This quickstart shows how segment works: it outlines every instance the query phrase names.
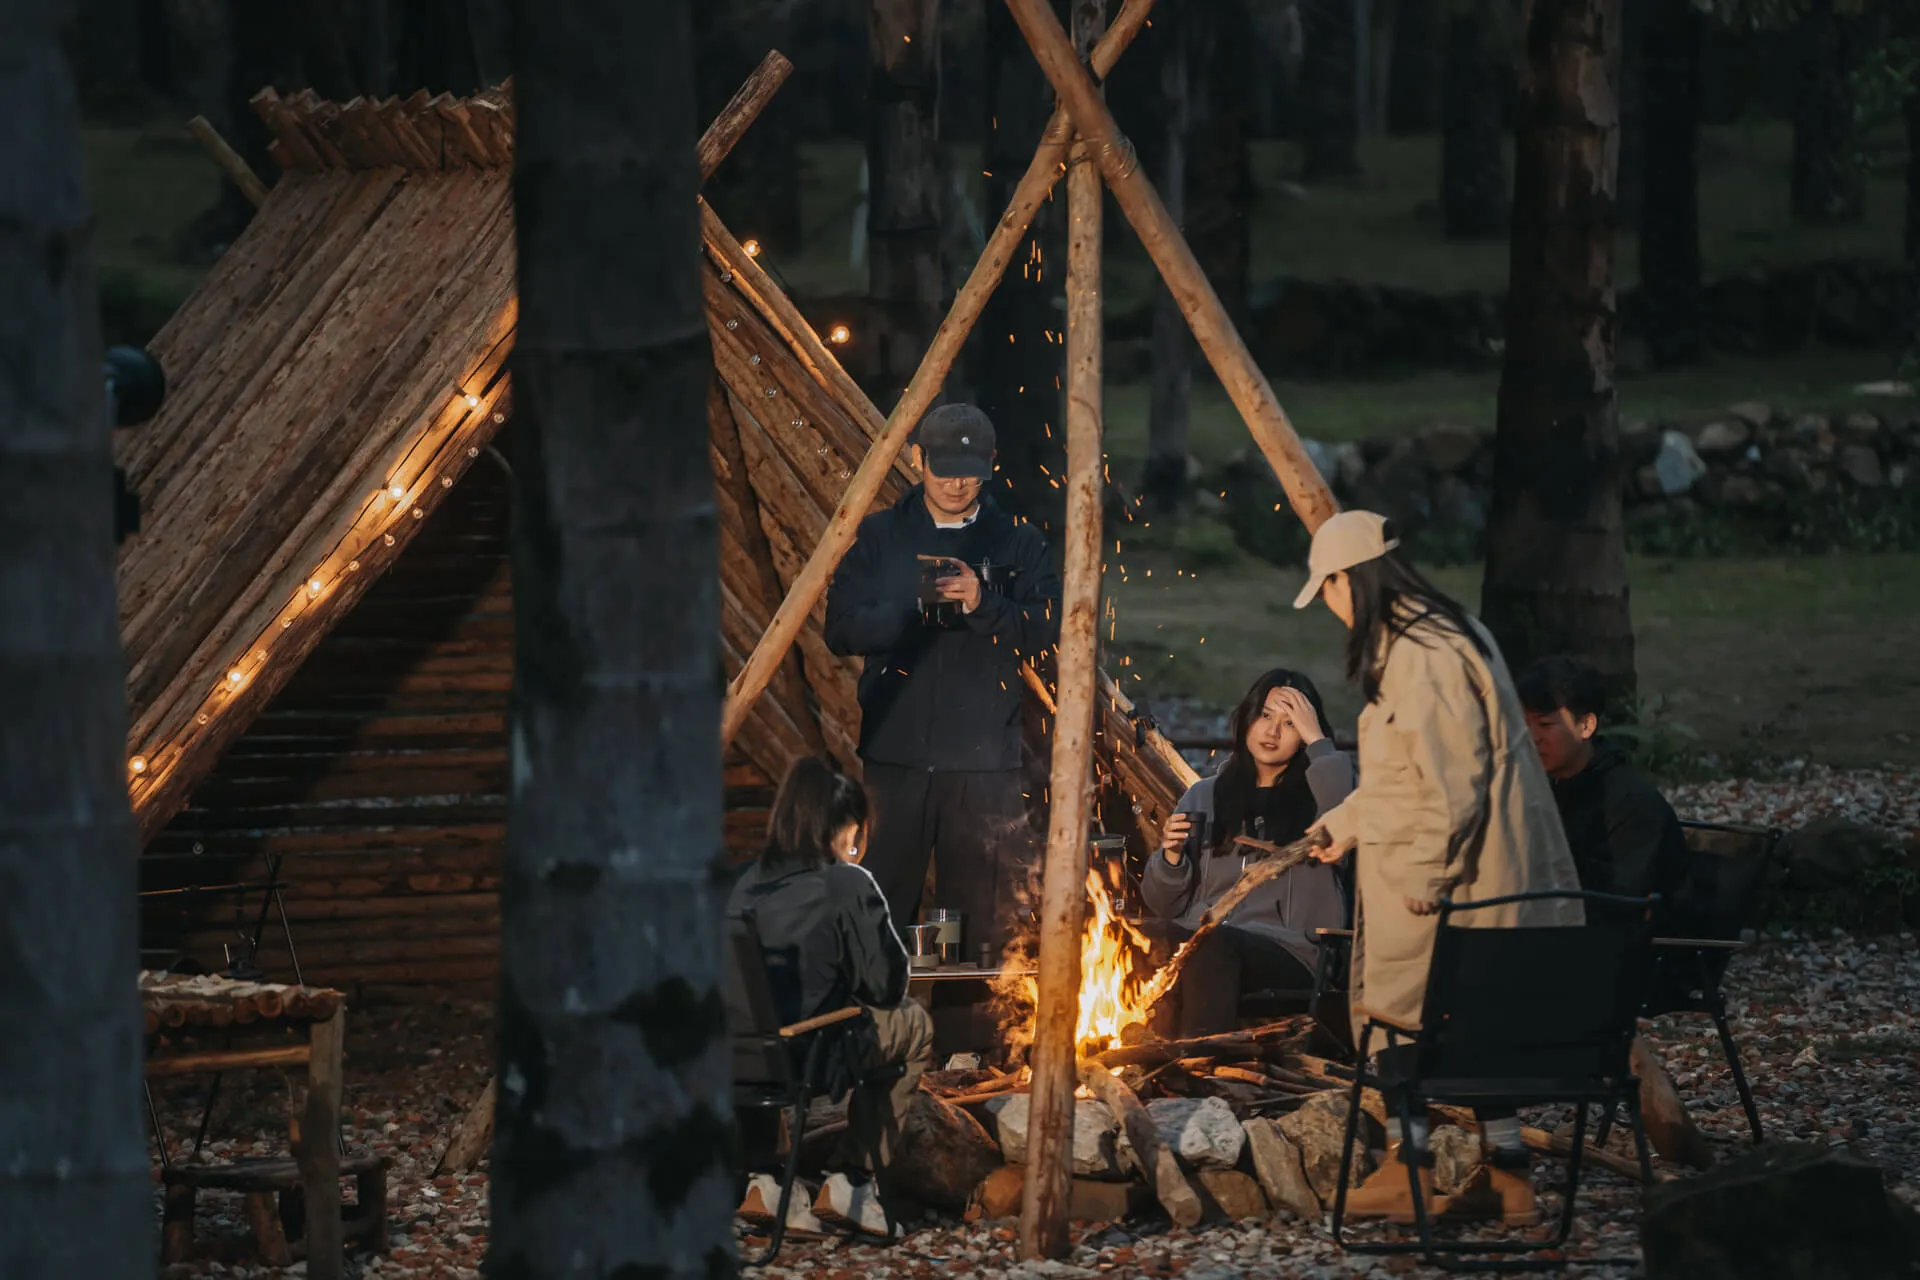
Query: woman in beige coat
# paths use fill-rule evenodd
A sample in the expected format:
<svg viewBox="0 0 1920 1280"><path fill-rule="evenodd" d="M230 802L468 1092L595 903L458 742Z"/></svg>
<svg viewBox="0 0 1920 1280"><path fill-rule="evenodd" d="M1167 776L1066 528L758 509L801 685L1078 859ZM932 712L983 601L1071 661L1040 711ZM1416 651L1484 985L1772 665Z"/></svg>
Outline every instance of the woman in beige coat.
<svg viewBox="0 0 1920 1280"><path fill-rule="evenodd" d="M1353 1005L1410 1027L1420 1022L1440 900L1467 902L1538 890L1578 891L1579 884L1548 782L1528 734L1524 713L1498 648L1484 627L1399 557L1386 519L1372 512L1351 511L1335 515L1315 533L1310 556L1311 578L1295 603L1302 609L1319 597L1348 628L1347 673L1367 698L1359 720L1358 785L1346 801L1321 817L1330 861L1353 851L1360 912L1353 946ZM1526 1167L1517 1120L1510 1114L1481 1116L1493 1157L1488 1195L1454 1196L1456 1212L1498 1212L1510 1222L1537 1220L1530 1179L1508 1171ZM1511 904L1463 914L1455 922L1472 927L1580 925L1584 916L1577 900ZM1347 1201L1357 1215L1412 1220L1407 1174L1391 1162Z"/></svg>

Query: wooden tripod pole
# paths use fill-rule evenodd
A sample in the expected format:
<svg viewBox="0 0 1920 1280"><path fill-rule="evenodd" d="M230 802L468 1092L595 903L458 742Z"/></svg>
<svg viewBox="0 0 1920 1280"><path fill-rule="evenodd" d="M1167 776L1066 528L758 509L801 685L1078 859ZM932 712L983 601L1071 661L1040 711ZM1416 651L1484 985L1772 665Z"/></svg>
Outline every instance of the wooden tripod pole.
<svg viewBox="0 0 1920 1280"><path fill-rule="evenodd" d="M814 548L745 664L730 684L722 714L721 741L723 749L732 742L755 699L764 691L807 619L820 600L913 428L938 394L953 363L1018 248L1032 220L1062 171L1069 131L1067 112L1056 111L1031 162L966 283L962 286L914 376L854 474ZM1144 24L1153 0L1127 0L1118 18L1095 49L1091 61L1096 73L1104 76Z"/></svg>
<svg viewBox="0 0 1920 1280"><path fill-rule="evenodd" d="M1019 1228L1019 1253L1026 1259L1065 1257L1072 1248L1068 1228L1077 1066L1076 1036L1081 979L1080 951L1087 901L1088 825L1101 580L1102 492L1102 295L1101 284L1102 198L1101 177L1085 141L1074 141L1068 172L1068 256L1066 282L1066 524L1055 724L1052 739L1049 822L1039 922L1038 985L1033 1046L1028 1155ZM1104 27L1104 0L1073 0L1074 37L1080 50L1089 50Z"/></svg>
<svg viewBox="0 0 1920 1280"><path fill-rule="evenodd" d="M1074 55L1074 50L1047 0L1005 0L1044 71L1071 116L1076 131L1097 158L1106 183L1161 274L1207 358L1277 476L1299 518L1311 532L1338 510L1331 493L1317 470L1162 201L1140 169L1130 143L1119 132L1096 87Z"/></svg>

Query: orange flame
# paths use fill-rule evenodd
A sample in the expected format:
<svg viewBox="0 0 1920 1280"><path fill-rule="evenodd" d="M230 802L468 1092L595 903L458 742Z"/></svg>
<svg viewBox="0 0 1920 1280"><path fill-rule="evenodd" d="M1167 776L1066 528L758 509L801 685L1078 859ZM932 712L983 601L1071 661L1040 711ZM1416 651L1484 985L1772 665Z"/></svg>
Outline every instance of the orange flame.
<svg viewBox="0 0 1920 1280"><path fill-rule="evenodd" d="M1090 910L1082 934L1081 981L1075 1037L1076 1049L1082 1056L1122 1045L1122 1032L1129 1024L1145 1022L1150 1003L1143 999L1154 973L1148 959L1152 942L1116 910L1113 895L1097 867L1089 869L1086 884ZM1019 1052L1031 1044L1039 987L1031 969L996 983L996 996L1003 1014L1002 1029L1009 1047ZM1030 955L1017 958L1024 965L1031 965Z"/></svg>

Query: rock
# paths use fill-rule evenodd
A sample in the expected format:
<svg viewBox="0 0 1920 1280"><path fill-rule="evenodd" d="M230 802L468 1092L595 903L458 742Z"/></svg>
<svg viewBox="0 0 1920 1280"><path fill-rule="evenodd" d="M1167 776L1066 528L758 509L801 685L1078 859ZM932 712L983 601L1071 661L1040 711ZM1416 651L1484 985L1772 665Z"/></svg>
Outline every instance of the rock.
<svg viewBox="0 0 1920 1280"><path fill-rule="evenodd" d="M1302 438L1301 445L1316 469L1323 478L1330 477L1334 471L1334 458L1331 448L1325 443L1311 438Z"/></svg>
<svg viewBox="0 0 1920 1280"><path fill-rule="evenodd" d="M1860 444L1849 444L1839 450L1837 464L1839 471L1861 487L1876 488L1883 486L1885 481L1878 455L1871 446Z"/></svg>
<svg viewBox="0 0 1920 1280"><path fill-rule="evenodd" d="M1744 424L1752 431L1758 431L1769 425L1773 417L1772 407L1763 402L1751 401L1736 404L1729 407L1728 412L1734 419Z"/></svg>
<svg viewBox="0 0 1920 1280"><path fill-rule="evenodd" d="M1803 415L1795 419L1793 431L1796 441L1814 450L1823 458L1832 456L1836 443L1835 432L1827 419L1819 415Z"/></svg>
<svg viewBox="0 0 1920 1280"><path fill-rule="evenodd" d="M1151 1198L1144 1187L1136 1183L1105 1181L1075 1178L1070 1185L1069 1219L1084 1222L1116 1222L1145 1210ZM964 1218L969 1222L1017 1217L1020 1213L1024 1187L1024 1166L1006 1165L995 1169L980 1183L967 1203Z"/></svg>
<svg viewBox="0 0 1920 1280"><path fill-rule="evenodd" d="M1660 498L1666 496L1665 489L1657 469L1652 465L1646 465L1638 468L1635 474L1635 485L1640 496L1646 498Z"/></svg>
<svg viewBox="0 0 1920 1280"><path fill-rule="evenodd" d="M1623 424L1620 435L1620 448L1623 467L1630 472L1635 471L1644 466L1650 466L1657 455L1660 443L1660 432L1654 424L1642 418Z"/></svg>
<svg viewBox="0 0 1920 1280"><path fill-rule="evenodd" d="M1471 462L1481 447L1481 435L1467 428L1449 423L1426 428L1418 437L1420 450L1428 466L1436 473L1449 474L1459 471Z"/></svg>
<svg viewBox="0 0 1920 1280"><path fill-rule="evenodd" d="M1787 870L1787 885L1796 892L1823 893L1857 886L1865 873L1879 866L1898 850L1897 840L1885 832L1837 816L1819 819L1786 835L1779 855Z"/></svg>
<svg viewBox="0 0 1920 1280"><path fill-rule="evenodd" d="M1871 413L1859 411L1847 415L1841 425L1840 434L1843 439L1856 443L1871 444L1880 434L1882 425L1878 417Z"/></svg>
<svg viewBox="0 0 1920 1280"><path fill-rule="evenodd" d="M1146 1103L1146 1110L1154 1122L1163 1142L1192 1168L1232 1168L1237 1164L1245 1142L1245 1135L1229 1104L1220 1097L1202 1098L1162 1098Z"/></svg>
<svg viewBox="0 0 1920 1280"><path fill-rule="evenodd" d="M1463 1187L1482 1162L1482 1143L1478 1133L1451 1123L1431 1129L1429 1145L1435 1161L1434 1176L1436 1189L1444 1194L1450 1194Z"/></svg>
<svg viewBox="0 0 1920 1280"><path fill-rule="evenodd" d="M1355 489L1354 497L1361 506L1384 515L1395 522L1403 533L1423 526L1431 514L1431 502L1428 488L1430 477L1419 447L1414 440L1403 438L1397 441L1389 453L1371 466Z"/></svg>
<svg viewBox="0 0 1920 1280"><path fill-rule="evenodd" d="M1323 1211L1321 1203L1306 1177L1299 1148L1270 1118L1253 1118L1244 1123L1248 1147L1256 1175L1267 1199L1274 1209L1285 1212L1305 1222L1319 1222Z"/></svg>
<svg viewBox="0 0 1920 1280"><path fill-rule="evenodd" d="M1078 1176L1114 1177L1122 1173L1117 1142L1118 1125L1104 1104L1092 1099L1077 1099L1074 1120L1072 1170ZM1009 1163L1025 1162L1029 1111L1027 1094L1010 1096L994 1113L1002 1152Z"/></svg>
<svg viewBox="0 0 1920 1280"><path fill-rule="evenodd" d="M1719 487L1718 500L1721 505L1731 507L1753 507L1761 504L1765 497L1765 491L1759 479L1752 476L1736 474L1726 477Z"/></svg>
<svg viewBox="0 0 1920 1280"><path fill-rule="evenodd" d="M1349 490L1365 473L1366 461L1360 446L1349 440L1331 446L1334 470L1329 479Z"/></svg>
<svg viewBox="0 0 1920 1280"><path fill-rule="evenodd" d="M1209 1168L1198 1170L1198 1179L1219 1206L1225 1216L1233 1221L1266 1217L1269 1207L1258 1182L1251 1176L1238 1170Z"/></svg>
<svg viewBox="0 0 1920 1280"><path fill-rule="evenodd" d="M1484 529L1486 524L1485 504L1479 492L1458 474L1445 474L1435 480L1432 493L1433 514L1437 524L1477 531Z"/></svg>
<svg viewBox="0 0 1920 1280"><path fill-rule="evenodd" d="M903 1118L891 1166L893 1179L907 1195L933 1208L957 1212L965 1206L974 1187L1002 1164L1001 1153L982 1125L972 1115L929 1093L915 1093Z"/></svg>
<svg viewBox="0 0 1920 1280"><path fill-rule="evenodd" d="M1769 475L1785 483L1789 488L1806 489L1811 487L1811 475L1816 474L1811 456L1805 448L1793 446L1783 446L1768 453L1763 462L1763 469Z"/></svg>
<svg viewBox="0 0 1920 1280"><path fill-rule="evenodd" d="M1297 1109L1281 1118L1278 1123L1281 1131L1300 1151L1303 1170L1313 1192L1323 1205L1331 1204L1338 1184L1341 1150L1349 1104L1345 1091L1329 1091L1311 1097ZM1349 1186L1356 1186L1374 1168L1365 1143L1366 1127L1363 1123L1354 1145Z"/></svg>
<svg viewBox="0 0 1920 1280"><path fill-rule="evenodd" d="M951 1071L962 1071L979 1070L982 1066L981 1056L977 1053L954 1053L948 1058L944 1069Z"/></svg>
<svg viewBox="0 0 1920 1280"><path fill-rule="evenodd" d="M1753 425L1737 419L1710 422L1699 428L1692 438L1692 442L1697 452L1704 457L1733 455L1745 450L1753 436Z"/></svg>
<svg viewBox="0 0 1920 1280"><path fill-rule="evenodd" d="M1646 1190L1641 1237L1647 1280L1743 1280L1760 1275L1775 1280L1820 1280L1911 1275L1920 1260L1920 1216L1888 1194L1881 1170L1859 1155L1844 1148L1778 1143L1761 1148L1694 1178L1660 1184Z"/></svg>
<svg viewBox="0 0 1920 1280"><path fill-rule="evenodd" d="M1706 471L1706 465L1695 450L1691 441L1681 431L1669 430L1663 434L1659 452L1653 465L1663 494L1669 497L1687 493Z"/></svg>

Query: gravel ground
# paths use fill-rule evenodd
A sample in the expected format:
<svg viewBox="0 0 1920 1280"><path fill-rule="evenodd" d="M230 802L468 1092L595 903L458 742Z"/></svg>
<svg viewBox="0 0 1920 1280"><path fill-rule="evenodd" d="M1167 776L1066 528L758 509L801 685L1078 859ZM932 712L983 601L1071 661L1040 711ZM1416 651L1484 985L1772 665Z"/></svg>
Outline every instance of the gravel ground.
<svg viewBox="0 0 1920 1280"><path fill-rule="evenodd" d="M1910 933L1861 940L1838 934L1770 939L1737 958L1729 980L1733 1023L1769 1137L1852 1142L1883 1166L1901 1198L1920 1206L1912 1165L1920 1140L1920 940ZM359 1010L348 1019L348 1142L392 1155L388 1211L395 1245L387 1257L355 1260L349 1274L371 1279L477 1276L487 1239L487 1176L430 1177L449 1127L483 1088L488 1069L490 1010L474 1003ZM838 1242L790 1244L768 1277L822 1277L1011 1275L1185 1277L1189 1280L1275 1275L1317 1277L1424 1270L1408 1260L1342 1256L1322 1226L1279 1220L1186 1232L1091 1228L1080 1233L1070 1261L1023 1267L1014 1264L1012 1223L930 1224L893 1249ZM1920 828L1920 776L1899 772L1837 773L1810 767L1776 780L1689 785L1674 796L1683 816L1793 826L1830 814L1867 822L1912 838ZM1746 1122L1708 1019L1660 1019L1648 1031L1701 1125L1724 1159L1746 1147ZM286 1152L285 1117L298 1080L291 1074L262 1070L231 1078L216 1115L207 1156L216 1160ZM1603 1171L1587 1179L1566 1275L1620 1276L1619 1268L1580 1265L1582 1259L1634 1253L1636 1191ZM301 1275L304 1266L278 1271L245 1263L239 1198L203 1192L197 1232L202 1241L228 1240L227 1262L204 1260L167 1268L167 1277ZM202 1081L168 1081L155 1095L176 1153L191 1145ZM1536 1175L1544 1192L1559 1185L1558 1165L1540 1164Z"/></svg>

